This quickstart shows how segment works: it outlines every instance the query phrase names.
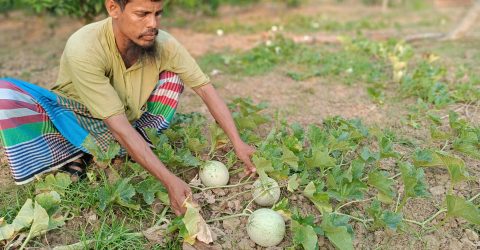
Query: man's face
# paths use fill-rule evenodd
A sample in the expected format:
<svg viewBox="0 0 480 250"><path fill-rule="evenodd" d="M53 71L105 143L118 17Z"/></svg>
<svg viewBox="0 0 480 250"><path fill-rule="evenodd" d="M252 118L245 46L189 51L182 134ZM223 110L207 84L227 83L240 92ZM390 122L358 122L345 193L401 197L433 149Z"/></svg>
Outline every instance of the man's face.
<svg viewBox="0 0 480 250"><path fill-rule="evenodd" d="M119 14L117 20L119 29L123 35L137 45L143 48L149 48L155 44L155 39L158 33L159 18L160 18L162 11L162 1L140 0L130 0L126 5L124 10Z"/></svg>

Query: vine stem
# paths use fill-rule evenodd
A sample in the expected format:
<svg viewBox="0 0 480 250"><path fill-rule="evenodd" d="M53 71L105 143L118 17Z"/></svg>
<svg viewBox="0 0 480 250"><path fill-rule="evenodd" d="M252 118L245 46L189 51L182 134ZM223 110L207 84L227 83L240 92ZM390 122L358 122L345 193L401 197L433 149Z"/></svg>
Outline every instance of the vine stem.
<svg viewBox="0 0 480 250"><path fill-rule="evenodd" d="M335 212L339 211L342 208L351 204L356 203L360 203L369 201L374 199L374 197L370 198L362 200L356 200L348 202L342 205L335 209Z"/></svg>
<svg viewBox="0 0 480 250"><path fill-rule="evenodd" d="M223 203L228 201L234 198L246 193L251 192L251 190L246 190L241 192L240 192L233 195L221 201L220 203Z"/></svg>
<svg viewBox="0 0 480 250"><path fill-rule="evenodd" d="M477 194L468 200L470 202L471 202L478 198L479 196L480 198L480 193Z"/></svg>
<svg viewBox="0 0 480 250"><path fill-rule="evenodd" d="M450 140L446 140L444 145L441 149L441 151L444 151L448 145L449 141Z"/></svg>
<svg viewBox="0 0 480 250"><path fill-rule="evenodd" d="M245 216L250 216L251 213L248 213L246 212L250 210L245 209L242 213L238 214L236 214L220 217L212 219L206 221L206 223L211 223L217 221L221 221L234 218Z"/></svg>
<svg viewBox="0 0 480 250"><path fill-rule="evenodd" d="M181 175L196 168L199 168L197 167L191 167L189 168L188 168L177 173L175 174L177 175Z"/></svg>
<svg viewBox="0 0 480 250"><path fill-rule="evenodd" d="M403 219L403 221L418 225L422 227L423 228L424 228L424 224L422 222L414 221L416 220Z"/></svg>
<svg viewBox="0 0 480 250"><path fill-rule="evenodd" d="M396 214L398 210L398 206L400 201L400 198L401 196L399 192L397 199L395 207L395 212Z"/></svg>
<svg viewBox="0 0 480 250"><path fill-rule="evenodd" d="M393 176L388 178L391 179L392 179L392 180L396 178L402 174L400 173L398 173Z"/></svg>
<svg viewBox="0 0 480 250"><path fill-rule="evenodd" d="M211 187L207 187L203 188L191 185L190 186L191 188L196 189L202 191L206 191L211 189L222 188L232 188L241 186L254 183L253 182L254 181L249 182L240 183L232 185L219 186Z"/></svg>
<svg viewBox="0 0 480 250"><path fill-rule="evenodd" d="M435 218L442 213L446 212L448 210L446 209L440 209L439 211L430 217L428 218L424 221L421 223L423 224L422 227L424 226Z"/></svg>
<svg viewBox="0 0 480 250"><path fill-rule="evenodd" d="M354 220L361 222L365 225L368 221L369 222L373 221L373 219L362 219L351 215L338 212L333 212L333 214L341 215L346 216Z"/></svg>
<svg viewBox="0 0 480 250"><path fill-rule="evenodd" d="M420 222L412 220L407 219L403 219L404 221L418 225L422 227L422 229L425 228L426 224L430 222L438 216L443 213L449 211L447 210L448 209L442 208L434 214L422 222ZM477 198L480 197L480 193L477 194L469 199L468 201L471 202Z"/></svg>
<svg viewBox="0 0 480 250"><path fill-rule="evenodd" d="M234 175L243 171L243 169L242 168L238 168L240 169L233 170L230 172L229 173L230 175Z"/></svg>

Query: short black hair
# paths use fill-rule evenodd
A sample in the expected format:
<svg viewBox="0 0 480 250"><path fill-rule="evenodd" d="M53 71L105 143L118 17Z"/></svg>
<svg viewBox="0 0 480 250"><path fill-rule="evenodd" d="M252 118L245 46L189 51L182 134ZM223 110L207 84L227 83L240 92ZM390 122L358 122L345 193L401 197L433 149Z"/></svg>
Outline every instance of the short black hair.
<svg viewBox="0 0 480 250"><path fill-rule="evenodd" d="M129 1L130 0L114 0L120 7L122 11L126 8L125 7ZM162 1L160 0L152 0L150 1L157 2Z"/></svg>

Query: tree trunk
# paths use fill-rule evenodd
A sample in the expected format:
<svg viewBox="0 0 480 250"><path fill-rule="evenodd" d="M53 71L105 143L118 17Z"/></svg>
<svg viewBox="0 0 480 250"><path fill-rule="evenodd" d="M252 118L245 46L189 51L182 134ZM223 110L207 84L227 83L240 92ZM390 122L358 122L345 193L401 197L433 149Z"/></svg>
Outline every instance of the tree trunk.
<svg viewBox="0 0 480 250"><path fill-rule="evenodd" d="M386 12L388 9L389 4L389 0L383 0L382 3L382 12Z"/></svg>
<svg viewBox="0 0 480 250"><path fill-rule="evenodd" d="M455 40L464 37L473 26L478 18L480 14L480 0L476 0L473 5L462 20L457 27L452 30L445 38L444 40Z"/></svg>

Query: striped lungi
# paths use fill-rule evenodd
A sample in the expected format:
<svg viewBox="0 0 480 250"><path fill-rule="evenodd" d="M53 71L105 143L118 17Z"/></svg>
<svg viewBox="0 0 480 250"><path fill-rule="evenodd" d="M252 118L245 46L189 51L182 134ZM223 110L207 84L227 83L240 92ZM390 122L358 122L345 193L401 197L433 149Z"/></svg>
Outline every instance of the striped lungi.
<svg viewBox="0 0 480 250"><path fill-rule="evenodd" d="M15 79L6 78L0 80L0 138L5 148L5 153L15 182L19 185L32 181L36 175L55 170L89 152L84 146L87 138L91 138L101 149L106 150L110 144L115 139L102 120L94 118L85 106L75 101L60 96L48 90L32 84ZM173 118L178 104L178 100L185 87L176 74L169 72L162 72L159 77L159 81L144 107L145 111L139 119L132 124L141 135L149 142L146 132L146 128L154 128L159 133L168 127Z"/></svg>

